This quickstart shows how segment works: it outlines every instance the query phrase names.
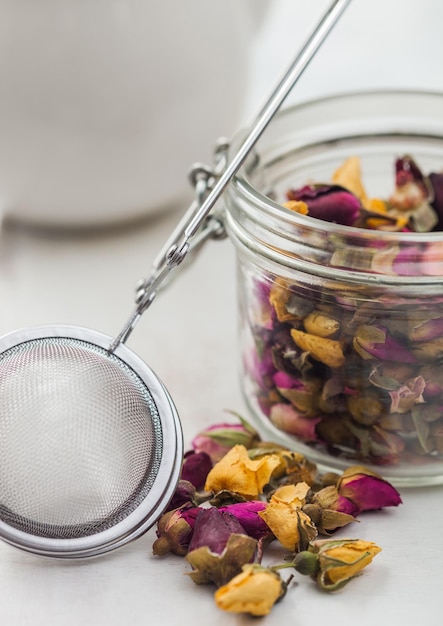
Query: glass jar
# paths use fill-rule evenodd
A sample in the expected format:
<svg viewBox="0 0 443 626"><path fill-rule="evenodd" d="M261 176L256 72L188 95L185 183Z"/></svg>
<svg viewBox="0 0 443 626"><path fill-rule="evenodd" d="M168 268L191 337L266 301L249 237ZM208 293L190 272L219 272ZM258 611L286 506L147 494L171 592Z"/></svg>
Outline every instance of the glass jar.
<svg viewBox="0 0 443 626"><path fill-rule="evenodd" d="M287 191L313 182L327 183L338 166L349 156L359 156L366 190L371 197L388 198L394 189L394 159L409 153L425 173L443 172L443 94L398 91L345 94L288 108L276 116L226 193L226 227L237 253L243 391L261 435L304 453L324 470L341 470L352 464L365 464L400 486L443 483L443 232L390 232L345 226L300 214L283 207ZM240 137L230 146L234 153Z"/></svg>

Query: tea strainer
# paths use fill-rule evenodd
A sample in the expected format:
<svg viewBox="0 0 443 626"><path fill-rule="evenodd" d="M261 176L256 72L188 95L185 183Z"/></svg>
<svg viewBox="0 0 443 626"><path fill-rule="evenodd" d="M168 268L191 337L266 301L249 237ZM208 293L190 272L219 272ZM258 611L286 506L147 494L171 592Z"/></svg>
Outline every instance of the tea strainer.
<svg viewBox="0 0 443 626"><path fill-rule="evenodd" d="M221 225L209 213L350 0L337 0L326 12L305 45L279 83L256 120L238 152L228 164L219 162L210 191L194 202L154 262L150 276L142 285L135 309L119 335L114 339L95 331L73 326L45 326L16 331L0 339L0 537L12 545L40 555L71 558L95 556L116 548L139 536L152 526L167 505L175 489L181 470L183 443L179 418L169 393L153 371L124 344L142 314L150 305L167 276L199 241L217 233Z"/></svg>

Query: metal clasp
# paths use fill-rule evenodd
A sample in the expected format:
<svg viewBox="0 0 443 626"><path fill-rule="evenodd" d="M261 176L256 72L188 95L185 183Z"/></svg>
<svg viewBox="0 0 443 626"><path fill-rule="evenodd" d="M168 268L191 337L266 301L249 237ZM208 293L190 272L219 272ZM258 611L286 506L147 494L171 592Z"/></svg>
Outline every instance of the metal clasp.
<svg viewBox="0 0 443 626"><path fill-rule="evenodd" d="M170 270L183 262L185 258L193 257L196 253L208 239L222 239L227 236L220 210L214 209L201 220L199 213L202 206L219 179L226 166L229 143L224 137L217 141L214 151L214 166L209 166L202 163L195 163L192 167L189 174L189 180L195 191L195 199L179 223L153 264L150 277L140 280L136 289L136 302L142 314L152 301L156 291L153 286L163 284L165 279ZM190 227L194 222L197 228L194 234ZM147 296L151 292L151 297Z"/></svg>

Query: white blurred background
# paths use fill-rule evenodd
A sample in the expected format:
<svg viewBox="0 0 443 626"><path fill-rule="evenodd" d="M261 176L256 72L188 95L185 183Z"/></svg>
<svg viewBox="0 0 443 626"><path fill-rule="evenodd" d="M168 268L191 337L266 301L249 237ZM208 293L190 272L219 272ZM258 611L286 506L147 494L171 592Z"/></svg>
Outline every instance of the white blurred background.
<svg viewBox="0 0 443 626"><path fill-rule="evenodd" d="M0 0L0 211L5 217L43 226L80 227L105 226L156 214L187 201L192 194L186 178L193 161L210 161L212 148L219 135L230 136L251 118L330 1L314 0ZM340 91L384 87L443 89L441 26L443 19L443 4L438 0L354 0L285 104Z"/></svg>

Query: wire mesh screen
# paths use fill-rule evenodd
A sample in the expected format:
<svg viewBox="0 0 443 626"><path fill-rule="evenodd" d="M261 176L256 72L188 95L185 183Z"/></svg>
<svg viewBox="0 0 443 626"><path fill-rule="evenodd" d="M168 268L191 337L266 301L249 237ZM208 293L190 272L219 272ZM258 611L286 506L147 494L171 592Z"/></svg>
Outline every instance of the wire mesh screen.
<svg viewBox="0 0 443 626"><path fill-rule="evenodd" d="M163 447L160 418L151 394L145 384L127 364L101 347L76 339L56 337L27 341L3 353L0 357L0 519L17 529L33 535L54 538L74 538L92 535L116 524L131 513L147 495L157 475Z"/></svg>

